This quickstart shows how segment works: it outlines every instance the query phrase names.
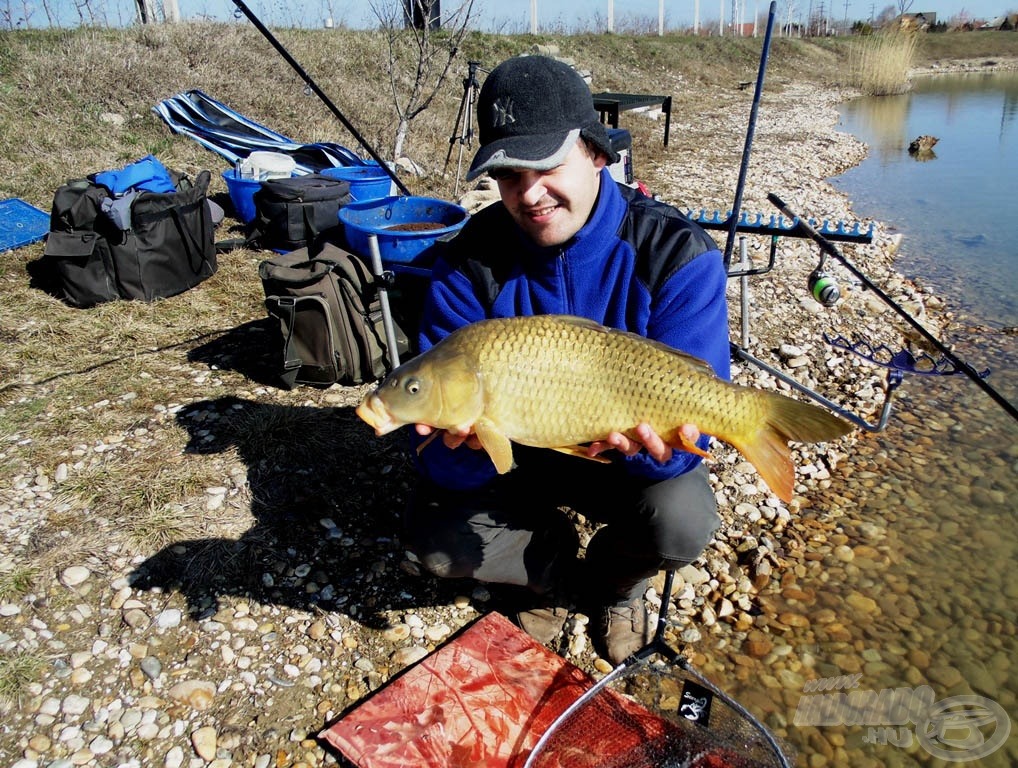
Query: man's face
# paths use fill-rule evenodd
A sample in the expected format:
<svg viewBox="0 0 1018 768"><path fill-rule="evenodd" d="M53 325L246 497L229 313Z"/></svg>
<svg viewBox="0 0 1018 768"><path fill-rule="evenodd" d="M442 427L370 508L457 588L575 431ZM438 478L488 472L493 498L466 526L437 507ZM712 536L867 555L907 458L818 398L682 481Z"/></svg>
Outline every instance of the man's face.
<svg viewBox="0 0 1018 768"><path fill-rule="evenodd" d="M606 162L604 157L591 151L582 141L577 141L562 164L548 171L538 171L523 169L506 169L491 174L496 178L502 200L515 222L537 245L545 247L559 245L570 239L586 222L595 204L599 189L600 173Z"/></svg>

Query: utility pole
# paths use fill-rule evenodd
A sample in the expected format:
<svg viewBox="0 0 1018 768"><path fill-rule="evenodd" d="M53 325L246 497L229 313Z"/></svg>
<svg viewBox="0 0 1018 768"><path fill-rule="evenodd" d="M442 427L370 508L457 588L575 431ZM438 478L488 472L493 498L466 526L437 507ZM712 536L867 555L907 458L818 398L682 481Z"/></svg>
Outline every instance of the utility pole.
<svg viewBox="0 0 1018 768"><path fill-rule="evenodd" d="M614 32L614 0L608 0L608 7L607 30L610 34Z"/></svg>
<svg viewBox="0 0 1018 768"><path fill-rule="evenodd" d="M700 31L700 0L694 0L694 26L693 30L695 36L698 36Z"/></svg>
<svg viewBox="0 0 1018 768"><path fill-rule="evenodd" d="M530 5L530 31L532 35L537 35L537 0L531 0Z"/></svg>

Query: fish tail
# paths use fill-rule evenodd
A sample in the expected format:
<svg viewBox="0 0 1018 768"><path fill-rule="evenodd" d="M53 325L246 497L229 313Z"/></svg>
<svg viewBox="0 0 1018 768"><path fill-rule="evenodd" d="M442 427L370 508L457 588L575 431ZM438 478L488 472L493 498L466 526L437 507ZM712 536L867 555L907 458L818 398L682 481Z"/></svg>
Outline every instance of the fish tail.
<svg viewBox="0 0 1018 768"><path fill-rule="evenodd" d="M729 440L754 466L772 491L785 502L792 501L795 477L788 441L813 443L836 439L850 432L852 427L848 422L817 406L771 392L758 392L764 400L764 416L760 421L756 430L738 439Z"/></svg>

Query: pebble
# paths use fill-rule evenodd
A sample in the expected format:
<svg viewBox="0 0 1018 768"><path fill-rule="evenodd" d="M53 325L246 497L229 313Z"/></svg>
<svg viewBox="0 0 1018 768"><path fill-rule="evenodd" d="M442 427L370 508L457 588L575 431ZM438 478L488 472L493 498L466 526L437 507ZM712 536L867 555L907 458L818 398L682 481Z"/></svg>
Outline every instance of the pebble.
<svg viewBox="0 0 1018 768"><path fill-rule="evenodd" d="M212 726L204 726L195 730L191 735L191 742L197 755L207 762L211 762L216 756L217 741L218 735L216 729Z"/></svg>
<svg viewBox="0 0 1018 768"><path fill-rule="evenodd" d="M155 625L162 630L174 628L180 625L182 618L182 610L174 608L161 611L155 618Z"/></svg>
<svg viewBox="0 0 1018 768"><path fill-rule="evenodd" d="M447 624L443 623L439 625L427 627L424 633L427 638L433 642L439 642L448 636L452 630Z"/></svg>
<svg viewBox="0 0 1018 768"><path fill-rule="evenodd" d="M867 614L877 612L878 606L876 602L871 598L854 591L851 591L845 598L845 603L857 610Z"/></svg>
<svg viewBox="0 0 1018 768"><path fill-rule="evenodd" d="M395 667L401 669L416 663L428 655L427 649L419 646L411 646L400 648L393 652L391 658Z"/></svg>
<svg viewBox="0 0 1018 768"><path fill-rule="evenodd" d="M192 708L199 711L207 709L211 706L216 694L216 685L209 681L195 680L186 680L175 684L167 691L167 695L172 699L186 704Z"/></svg>
<svg viewBox="0 0 1018 768"><path fill-rule="evenodd" d="M141 660L139 667L142 671L149 679L154 680L159 679L162 669L162 665L158 658L152 656L148 656Z"/></svg>
<svg viewBox="0 0 1018 768"><path fill-rule="evenodd" d="M398 624L383 631L383 636L386 641L395 643L403 641L409 638L411 633L411 627L406 624Z"/></svg>
<svg viewBox="0 0 1018 768"><path fill-rule="evenodd" d="M185 756L182 747L175 745L169 749L165 755L163 762L164 768L179 768L183 765Z"/></svg>
<svg viewBox="0 0 1018 768"><path fill-rule="evenodd" d="M91 703L88 698L75 694L71 694L62 700L60 707L60 711L66 715L82 715L89 707Z"/></svg>
<svg viewBox="0 0 1018 768"><path fill-rule="evenodd" d="M67 568L61 573L60 580L65 586L73 588L83 584L91 575L91 571L87 568L83 566L72 566Z"/></svg>

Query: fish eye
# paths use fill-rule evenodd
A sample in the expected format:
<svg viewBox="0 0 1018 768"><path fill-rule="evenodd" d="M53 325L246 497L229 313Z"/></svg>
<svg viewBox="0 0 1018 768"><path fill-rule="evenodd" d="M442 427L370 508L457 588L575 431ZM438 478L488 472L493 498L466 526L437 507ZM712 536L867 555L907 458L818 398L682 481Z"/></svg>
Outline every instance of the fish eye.
<svg viewBox="0 0 1018 768"><path fill-rule="evenodd" d="M421 387L420 381L415 378L411 378L406 381L404 388L406 392L412 395L416 395L420 391Z"/></svg>

